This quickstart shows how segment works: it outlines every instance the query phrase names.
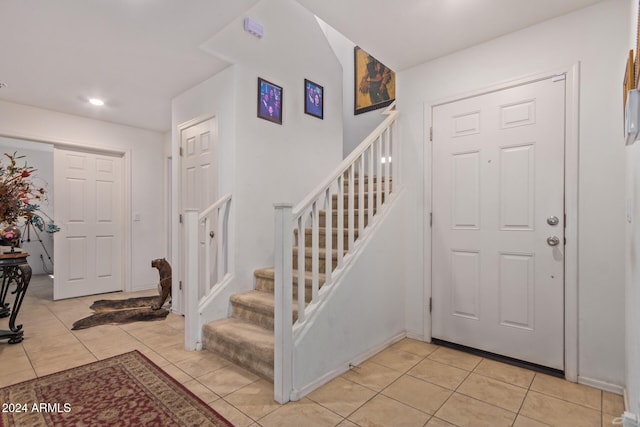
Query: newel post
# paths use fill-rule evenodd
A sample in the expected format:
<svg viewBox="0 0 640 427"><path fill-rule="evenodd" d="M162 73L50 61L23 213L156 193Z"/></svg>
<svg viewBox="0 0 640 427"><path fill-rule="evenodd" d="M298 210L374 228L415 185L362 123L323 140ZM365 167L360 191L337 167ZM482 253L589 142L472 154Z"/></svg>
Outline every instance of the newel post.
<svg viewBox="0 0 640 427"><path fill-rule="evenodd" d="M292 344L293 340L292 317L292 269L293 243L292 220L292 204L275 204L275 295L274 332L275 336L274 345L274 397L277 402L283 404L289 401L292 388Z"/></svg>
<svg viewBox="0 0 640 427"><path fill-rule="evenodd" d="M190 351L197 350L201 335L199 317L198 294L198 279L198 211L194 209L187 209L185 212L185 247L186 251L185 274L185 287L183 294L185 305L185 350Z"/></svg>

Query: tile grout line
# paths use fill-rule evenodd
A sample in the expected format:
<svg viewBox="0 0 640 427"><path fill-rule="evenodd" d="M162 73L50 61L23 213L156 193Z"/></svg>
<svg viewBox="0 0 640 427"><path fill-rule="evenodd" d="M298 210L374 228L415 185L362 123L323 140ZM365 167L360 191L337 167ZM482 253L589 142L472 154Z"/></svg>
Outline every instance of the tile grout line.
<svg viewBox="0 0 640 427"><path fill-rule="evenodd" d="M444 363L438 360L431 358L440 347L439 347L425 355L416 353L397 348L395 350L421 357L421 359L405 370L397 370L386 365L376 362L370 362L375 365L396 371L400 376L379 390L375 390L351 380L343 377L343 379L373 392L373 396L361 404L354 410L346 416L338 414L324 405L310 398L309 401L334 414L342 419L340 423L347 421L357 425L358 424L348 418L361 409L373 399L381 395L415 409L429 416L427 423L434 418L439 419L435 414L456 394L461 395L503 410L505 409L484 401L462 393L459 390L465 382L469 380L471 374L475 374L518 387L524 388L526 392L515 415L514 423L520 415L527 399L535 392L553 399L575 405L582 408L590 409L599 413L600 417L600 426L604 423L603 419L604 413L604 393L599 389L600 396L599 410L590 406L586 406L582 403L577 403L564 397L559 397L543 391L534 390L533 388L537 373L536 372L526 388L521 386L476 372L486 358L481 358L479 362L469 371L464 369L467 373L457 386L453 390L448 389L451 393L447 398L437 409L433 415L426 412L411 405L384 394L387 389L404 377L417 379L436 386L443 387L430 381L413 376L409 372L425 360L428 359L446 366L457 367L448 363ZM115 325L122 331L126 332L126 335L134 339L136 346L140 346L153 352L166 361L167 365L172 367L183 373L188 380L179 382L183 383L194 380L218 397L211 403L221 400L256 424L249 424L256 427L261 424L258 422L286 405L282 405L262 416L257 420L250 416L227 400L228 396L253 384L260 380L257 379L224 396L220 396L211 389L199 381L199 377L192 376L181 368L171 359L165 359L157 348L147 344L127 329L123 329L120 325ZM97 354L90 350L83 338L75 335L56 313L51 309L50 305L44 305L49 313L57 320L61 322L66 330L66 333L73 335L75 340L81 343L84 348L95 358L100 361ZM31 354L22 343L22 349L32 371L36 378L40 377L35 369ZM582 399L581 402L587 402L592 399ZM178 324L171 325L177 329ZM66 312L60 311L61 316Z"/></svg>

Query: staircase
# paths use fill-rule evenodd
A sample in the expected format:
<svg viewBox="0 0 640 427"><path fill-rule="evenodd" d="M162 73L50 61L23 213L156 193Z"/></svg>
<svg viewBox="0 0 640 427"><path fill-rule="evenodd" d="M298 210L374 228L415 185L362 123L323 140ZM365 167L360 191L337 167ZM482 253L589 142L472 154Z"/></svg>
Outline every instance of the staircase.
<svg viewBox="0 0 640 427"><path fill-rule="evenodd" d="M273 383L274 376L274 298L275 272L274 268L262 268L254 272L255 290L231 296L232 316L228 318L203 325L204 348L221 356ZM332 218L331 254L327 254L326 245L327 230L325 226L327 210L319 210L318 247L318 282L321 286L325 283L326 257L331 256L333 269L337 267L338 255L338 199L338 195L333 194L330 202ZM304 250L305 278L305 302L310 303L312 292L312 227L305 228L304 248L299 248L298 229L294 230L294 245L292 254L295 266L300 251ZM293 277L293 308L291 318L292 324L298 319L298 271L294 266ZM354 239L358 239L359 213L358 197L354 197L353 225ZM344 224L348 224L348 181L344 182ZM364 227L368 222L369 194L364 194ZM343 226L344 253L348 251L348 226ZM378 195L374 193L372 206L375 214ZM357 195L359 182L356 177L353 191ZM377 180L373 178L373 189L377 188ZM368 178L361 179L368 188ZM385 182L383 177L381 189L384 191ZM384 192L379 195L384 202Z"/></svg>

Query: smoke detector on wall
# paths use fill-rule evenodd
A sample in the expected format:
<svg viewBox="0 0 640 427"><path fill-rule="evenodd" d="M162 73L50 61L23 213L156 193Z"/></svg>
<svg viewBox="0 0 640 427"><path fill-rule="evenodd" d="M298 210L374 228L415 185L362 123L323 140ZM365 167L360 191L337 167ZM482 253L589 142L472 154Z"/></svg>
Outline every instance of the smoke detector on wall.
<svg viewBox="0 0 640 427"><path fill-rule="evenodd" d="M260 39L264 36L264 27L256 21L248 17L244 19L244 30L248 33Z"/></svg>

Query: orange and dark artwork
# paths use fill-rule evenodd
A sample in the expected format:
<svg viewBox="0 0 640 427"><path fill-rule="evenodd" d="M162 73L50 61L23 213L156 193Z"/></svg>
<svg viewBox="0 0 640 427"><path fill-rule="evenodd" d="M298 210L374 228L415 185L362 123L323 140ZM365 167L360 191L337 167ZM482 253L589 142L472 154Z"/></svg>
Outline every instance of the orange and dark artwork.
<svg viewBox="0 0 640 427"><path fill-rule="evenodd" d="M395 72L390 69L358 46L356 46L354 50L355 79L354 114L359 114L388 106L395 100L396 84L396 79Z"/></svg>
<svg viewBox="0 0 640 427"><path fill-rule="evenodd" d="M629 50L629 56L627 60L623 82L623 108L626 108L626 104L627 96L628 92L636 88L635 70L634 57L634 50Z"/></svg>

